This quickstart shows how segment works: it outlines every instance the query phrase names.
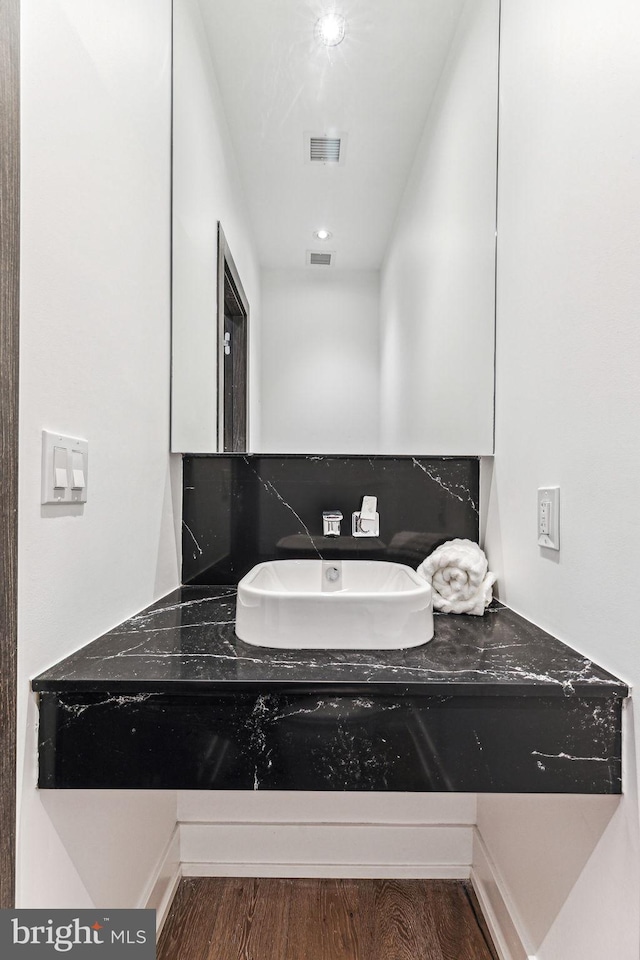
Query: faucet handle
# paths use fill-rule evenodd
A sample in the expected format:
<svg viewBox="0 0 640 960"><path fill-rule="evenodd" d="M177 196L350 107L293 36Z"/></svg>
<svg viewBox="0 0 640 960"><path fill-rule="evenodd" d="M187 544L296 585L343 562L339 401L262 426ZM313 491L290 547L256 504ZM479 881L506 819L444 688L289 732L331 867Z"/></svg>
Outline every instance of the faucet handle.
<svg viewBox="0 0 640 960"><path fill-rule="evenodd" d="M323 521L323 535L327 537L338 537L340 534L340 523L343 518L343 514L338 510L330 510L326 511L323 511L322 517Z"/></svg>
<svg viewBox="0 0 640 960"><path fill-rule="evenodd" d="M379 537L379 515L377 511L377 497L371 496L363 496L361 511L357 511L352 514L352 537Z"/></svg>
<svg viewBox="0 0 640 960"><path fill-rule="evenodd" d="M362 504L360 512L360 520L375 520L377 511L377 497L373 496L363 496Z"/></svg>

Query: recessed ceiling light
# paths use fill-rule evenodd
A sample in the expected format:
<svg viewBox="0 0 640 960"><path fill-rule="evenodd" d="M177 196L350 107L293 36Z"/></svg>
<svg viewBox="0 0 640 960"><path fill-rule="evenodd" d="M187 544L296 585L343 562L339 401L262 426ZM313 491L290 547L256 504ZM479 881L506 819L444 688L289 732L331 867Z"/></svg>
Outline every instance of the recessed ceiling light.
<svg viewBox="0 0 640 960"><path fill-rule="evenodd" d="M325 229L319 229L321 230L315 231L314 236L318 239L322 241L330 239L332 235L332 233Z"/></svg>
<svg viewBox="0 0 640 960"><path fill-rule="evenodd" d="M328 46L333 46L337 45L343 40L345 33L345 18L339 14L331 12L323 15L317 21L315 27L315 35L322 43Z"/></svg>

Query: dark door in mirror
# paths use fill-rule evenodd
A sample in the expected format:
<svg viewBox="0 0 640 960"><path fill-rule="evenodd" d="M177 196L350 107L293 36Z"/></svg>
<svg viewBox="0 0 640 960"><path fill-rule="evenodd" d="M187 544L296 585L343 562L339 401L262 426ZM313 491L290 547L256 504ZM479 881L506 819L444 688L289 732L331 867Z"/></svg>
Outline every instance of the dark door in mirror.
<svg viewBox="0 0 640 960"><path fill-rule="evenodd" d="M225 264L224 283L224 358L223 369L224 391L224 428L223 447L225 452L243 452L247 450L247 318L241 301L236 292L230 272Z"/></svg>
<svg viewBox="0 0 640 960"><path fill-rule="evenodd" d="M221 226L218 224L218 425L218 449L222 452L247 452L248 426L248 361L249 305Z"/></svg>

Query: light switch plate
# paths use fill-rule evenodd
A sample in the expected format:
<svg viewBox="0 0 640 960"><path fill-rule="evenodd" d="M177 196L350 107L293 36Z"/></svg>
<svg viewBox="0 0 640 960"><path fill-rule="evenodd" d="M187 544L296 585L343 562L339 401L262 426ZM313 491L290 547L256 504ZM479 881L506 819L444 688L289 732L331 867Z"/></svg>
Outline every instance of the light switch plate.
<svg viewBox="0 0 640 960"><path fill-rule="evenodd" d="M554 550L560 550L559 535L559 500L560 490L559 486L539 488L537 502L538 545Z"/></svg>
<svg viewBox="0 0 640 960"><path fill-rule="evenodd" d="M88 441L43 430L42 435L42 481L41 504L61 504L84 503L87 499Z"/></svg>

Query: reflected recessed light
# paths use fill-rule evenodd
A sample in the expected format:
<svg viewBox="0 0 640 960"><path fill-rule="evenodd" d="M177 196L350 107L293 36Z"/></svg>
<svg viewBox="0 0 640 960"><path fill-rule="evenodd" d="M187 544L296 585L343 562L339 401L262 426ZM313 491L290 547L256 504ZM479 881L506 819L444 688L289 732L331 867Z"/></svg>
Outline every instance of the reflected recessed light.
<svg viewBox="0 0 640 960"><path fill-rule="evenodd" d="M339 14L335 13L327 13L318 19L315 26L315 35L322 43L328 46L333 46L337 45L343 40L345 33L345 18Z"/></svg>
<svg viewBox="0 0 640 960"><path fill-rule="evenodd" d="M325 229L319 229L321 230L315 231L314 236L318 239L322 241L331 238L332 233Z"/></svg>

